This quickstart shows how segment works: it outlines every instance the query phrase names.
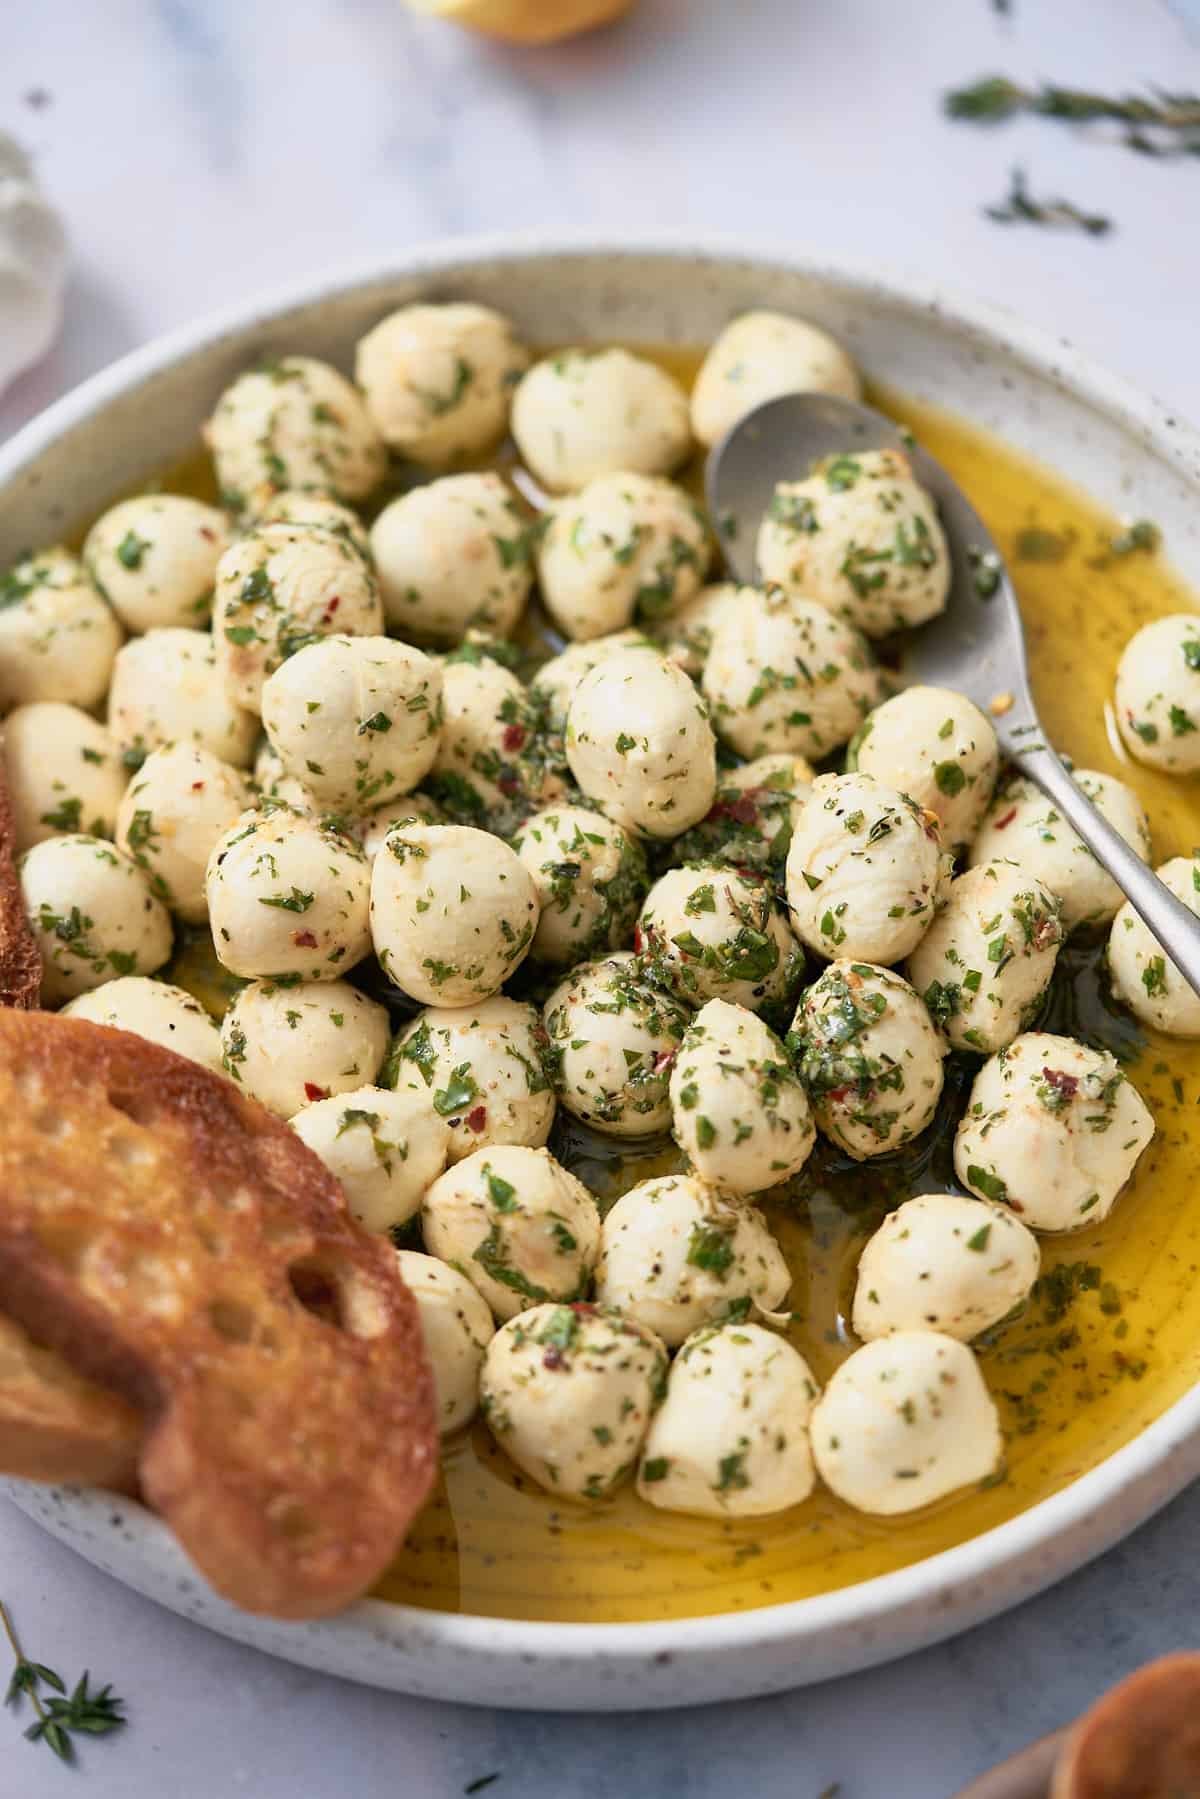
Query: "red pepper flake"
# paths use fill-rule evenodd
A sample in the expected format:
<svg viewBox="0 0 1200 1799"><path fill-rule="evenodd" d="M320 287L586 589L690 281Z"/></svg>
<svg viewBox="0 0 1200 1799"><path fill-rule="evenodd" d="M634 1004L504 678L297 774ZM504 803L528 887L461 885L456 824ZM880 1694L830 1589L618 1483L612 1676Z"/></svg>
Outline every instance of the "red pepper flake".
<svg viewBox="0 0 1200 1799"><path fill-rule="evenodd" d="M306 1099L310 1102L314 1102L326 1099L331 1096L329 1089L320 1086L315 1083L306 1081L303 1086Z"/></svg>
<svg viewBox="0 0 1200 1799"><path fill-rule="evenodd" d="M563 1369L568 1365L561 1349L556 1346L552 1345L545 1349L542 1361L543 1367L552 1371L558 1371Z"/></svg>
<svg viewBox="0 0 1200 1799"><path fill-rule="evenodd" d="M485 1105L479 1105L467 1114L466 1121L468 1128L477 1133L483 1131L486 1126L487 1118L487 1111Z"/></svg>
<svg viewBox="0 0 1200 1799"><path fill-rule="evenodd" d="M506 752L514 752L520 750L526 742L527 732L523 725L514 723L505 727L502 738L502 746Z"/></svg>
<svg viewBox="0 0 1200 1799"><path fill-rule="evenodd" d="M752 826L758 822L759 811L757 806L748 794L744 794L728 806L728 815L739 825L745 827Z"/></svg>
<svg viewBox="0 0 1200 1799"><path fill-rule="evenodd" d="M335 595L330 599L325 608L323 616L323 622L328 622L337 611L340 606L340 596Z"/></svg>
<svg viewBox="0 0 1200 1799"><path fill-rule="evenodd" d="M673 1065L677 1052L673 1049L661 1051L656 1055L652 1070L656 1074L661 1074Z"/></svg>
<svg viewBox="0 0 1200 1799"><path fill-rule="evenodd" d="M635 953L640 955L643 951L645 947L645 938L640 926L635 927L633 942Z"/></svg>
<svg viewBox="0 0 1200 1799"><path fill-rule="evenodd" d="M996 820L994 824L995 829L1000 830L1005 829L1014 820L1017 815L1017 809L1015 805L1001 818Z"/></svg>
<svg viewBox="0 0 1200 1799"><path fill-rule="evenodd" d="M1079 1082L1078 1077L1062 1071L1044 1067L1042 1071L1043 1077L1049 1086L1066 1101L1073 1099L1077 1093Z"/></svg>
<svg viewBox="0 0 1200 1799"><path fill-rule="evenodd" d="M192 783L191 791L196 792L204 791L205 784L204 780L200 780Z"/></svg>
<svg viewBox="0 0 1200 1799"><path fill-rule="evenodd" d="M498 776L496 784L499 791L507 797L512 797L520 793L520 780L514 772L506 772Z"/></svg>
<svg viewBox="0 0 1200 1799"><path fill-rule="evenodd" d="M593 1317L598 1315L599 1308L593 1302L571 1302L570 1308L575 1315L581 1317Z"/></svg>
<svg viewBox="0 0 1200 1799"><path fill-rule="evenodd" d="M292 941L298 947L316 949L318 945L318 940L316 936L311 930L306 929L292 933Z"/></svg>
<svg viewBox="0 0 1200 1799"><path fill-rule="evenodd" d="M216 542L216 534L210 527L202 526L199 529L199 535L207 541L212 542Z"/></svg>

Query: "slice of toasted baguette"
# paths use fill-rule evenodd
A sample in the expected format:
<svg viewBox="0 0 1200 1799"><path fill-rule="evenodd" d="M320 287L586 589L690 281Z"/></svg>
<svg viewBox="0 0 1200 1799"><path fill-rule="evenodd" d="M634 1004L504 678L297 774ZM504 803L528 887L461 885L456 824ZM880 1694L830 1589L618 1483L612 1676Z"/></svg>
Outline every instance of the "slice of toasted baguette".
<svg viewBox="0 0 1200 1799"><path fill-rule="evenodd" d="M0 769L0 1005L28 1009L37 1007L42 976L41 955L27 919L22 891L16 867L15 830L10 798L3 773Z"/></svg>
<svg viewBox="0 0 1200 1799"><path fill-rule="evenodd" d="M0 1470L29 1479L95 1485L134 1492L143 1431L140 1414L117 1396L76 1375L59 1355L38 1346L14 1320L0 1316Z"/></svg>
<svg viewBox="0 0 1200 1799"><path fill-rule="evenodd" d="M145 1413L146 1437L140 1461L141 1488L214 1587L242 1608L295 1619L330 1614L367 1590L394 1556L434 1477L438 1444L432 1383L415 1308L387 1239L372 1237L354 1221L332 1176L289 1128L220 1077L141 1038L71 1017L0 1011L0 1308L60 1353L77 1373L113 1389Z"/></svg>

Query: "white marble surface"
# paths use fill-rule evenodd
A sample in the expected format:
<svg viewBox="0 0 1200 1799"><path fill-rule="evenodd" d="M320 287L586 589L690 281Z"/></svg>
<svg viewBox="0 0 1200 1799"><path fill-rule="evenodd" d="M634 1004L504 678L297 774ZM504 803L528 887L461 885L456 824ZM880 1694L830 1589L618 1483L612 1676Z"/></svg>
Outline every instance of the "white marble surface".
<svg viewBox="0 0 1200 1799"><path fill-rule="evenodd" d="M1194 351L1199 164L1160 164L1042 123L976 133L944 123L935 104L940 88L992 70L1102 86L1200 87L1200 25L1193 0L1013 0L1008 18L984 1L647 0L623 28L554 52L513 53L407 17L396 0L49 0L34 7L0 3L0 125L24 137L67 217L76 255L61 346L0 401L0 437L87 373L153 334L258 287L432 236L545 225L738 232L931 271L1066 334L1194 416L1200 415L1200 359ZM135 1722L121 1738L85 1746L87 1791L99 1799L201 1794L452 1796L494 1771L488 1798L714 1799L751 1781L761 1799L813 1799L837 1780L841 1799L943 1799L992 1760L1069 1715L1142 1658L1195 1641L1200 1494L1193 1491L1106 1560L1004 1620L885 1670L771 1700L667 1716L598 1719L500 1715L402 1700L275 1664L161 1613L80 1562L9 1507L0 1511L0 1585L37 1657L118 1680ZM1002 195L1012 162L1026 164L1035 192L1056 191L1118 220L1107 240L988 224L979 206ZM0 1795L65 1795L76 1777L16 1738L16 1721L1 1717Z"/></svg>

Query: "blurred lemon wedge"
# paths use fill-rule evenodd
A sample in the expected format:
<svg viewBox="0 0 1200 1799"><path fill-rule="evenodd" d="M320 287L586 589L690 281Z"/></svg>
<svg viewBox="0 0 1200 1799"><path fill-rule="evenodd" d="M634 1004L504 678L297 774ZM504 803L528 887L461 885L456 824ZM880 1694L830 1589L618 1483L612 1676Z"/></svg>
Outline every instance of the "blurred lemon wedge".
<svg viewBox="0 0 1200 1799"><path fill-rule="evenodd" d="M412 10L515 44L530 45L546 44L608 24L630 11L637 0L406 0Z"/></svg>

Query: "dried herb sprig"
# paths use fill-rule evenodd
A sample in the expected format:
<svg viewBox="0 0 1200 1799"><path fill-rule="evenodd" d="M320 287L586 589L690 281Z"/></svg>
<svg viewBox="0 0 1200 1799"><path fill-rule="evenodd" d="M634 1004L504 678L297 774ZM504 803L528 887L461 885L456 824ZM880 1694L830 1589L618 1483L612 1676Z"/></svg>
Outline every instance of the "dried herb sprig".
<svg viewBox="0 0 1200 1799"><path fill-rule="evenodd" d="M1078 229L1092 236L1103 236L1112 229L1112 220L1105 215L1086 212L1072 203L1060 197L1037 200L1029 192L1024 171L1015 167L1011 174L1009 193L1004 202L984 207L985 217L1000 223L1024 222L1054 228Z"/></svg>
<svg viewBox="0 0 1200 1799"><path fill-rule="evenodd" d="M1200 96L1187 92L1176 93L1155 89L1149 94L1108 95L1049 83L1027 88L1002 76L989 76L946 93L942 103L949 118L981 124L1001 124L1021 115L1048 118L1071 124L1114 122L1128 127L1121 139L1128 147L1153 156L1200 155Z"/></svg>
<svg viewBox="0 0 1200 1799"><path fill-rule="evenodd" d="M63 1678L49 1666L31 1661L22 1653L8 1609L0 1600L0 1621L14 1658L14 1667L5 1695L5 1704L16 1706L27 1696L38 1716L24 1734L29 1741L44 1741L61 1760L71 1762L74 1758L73 1733L102 1736L125 1724L124 1701L112 1693L110 1683L94 1693L89 1686L90 1672L86 1670L69 1695ZM52 1689L43 1696L40 1687Z"/></svg>

